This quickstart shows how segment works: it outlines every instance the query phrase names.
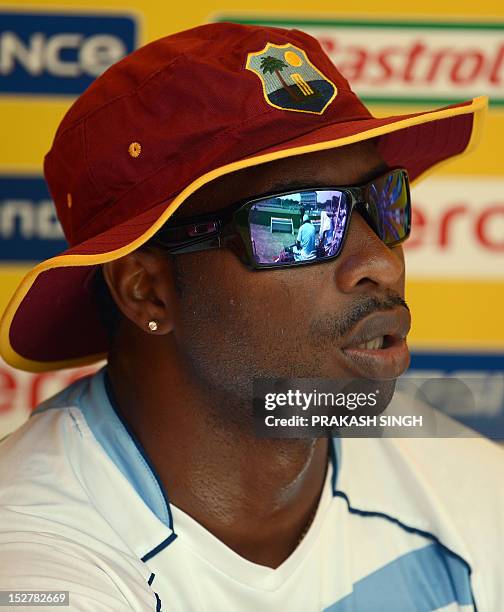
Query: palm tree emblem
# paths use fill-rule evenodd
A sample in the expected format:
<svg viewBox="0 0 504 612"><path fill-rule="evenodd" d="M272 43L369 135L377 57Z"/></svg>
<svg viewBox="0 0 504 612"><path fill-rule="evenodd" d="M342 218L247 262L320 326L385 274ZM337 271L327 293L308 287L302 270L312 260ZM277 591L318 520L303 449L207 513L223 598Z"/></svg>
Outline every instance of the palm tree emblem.
<svg viewBox="0 0 504 612"><path fill-rule="evenodd" d="M283 77L281 73L283 69L288 67L287 63L280 59L272 56L266 56L261 59L260 68L264 74L268 73L276 75L280 82L282 86L294 100L301 100L300 96L292 89L289 86Z"/></svg>

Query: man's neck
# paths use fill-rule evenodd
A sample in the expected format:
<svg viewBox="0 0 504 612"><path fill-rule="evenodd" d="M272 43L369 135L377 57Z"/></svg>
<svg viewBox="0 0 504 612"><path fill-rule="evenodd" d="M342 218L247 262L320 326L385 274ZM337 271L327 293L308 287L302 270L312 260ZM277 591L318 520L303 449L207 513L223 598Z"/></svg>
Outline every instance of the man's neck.
<svg viewBox="0 0 504 612"><path fill-rule="evenodd" d="M120 357L111 356L108 369L115 399L119 409L141 442L153 464L172 504L184 511L242 557L261 565L277 567L293 552L313 515L322 491L328 462L328 440L261 439L244 430L240 430L235 423L217 417L191 383L186 372L180 370L177 364L157 364L155 368L145 368L141 371Z"/></svg>

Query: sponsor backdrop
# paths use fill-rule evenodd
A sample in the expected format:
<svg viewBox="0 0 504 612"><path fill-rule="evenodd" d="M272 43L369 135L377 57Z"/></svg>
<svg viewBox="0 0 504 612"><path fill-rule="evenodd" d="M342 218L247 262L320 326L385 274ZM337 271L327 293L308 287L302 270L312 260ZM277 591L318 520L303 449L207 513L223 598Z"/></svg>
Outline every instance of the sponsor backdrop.
<svg viewBox="0 0 504 612"><path fill-rule="evenodd" d="M360 0L358 13L346 4L324 0L312 0L309 13L301 0L278 0L273 4L266 0L214 3L204 0L182 6L148 0L109 0L75 3L55 0L50 3L17 0L15 5L0 5L0 307L2 311L22 275L32 264L61 250L65 244L41 170L42 157L49 147L58 122L73 100L107 67L138 46L163 35L209 21L228 20L250 23L264 23L304 29L316 37L377 115L424 109L483 94L490 96L491 110L480 150L452 164L414 189L414 230L406 249L408 273L407 297L415 320L409 342L413 350L411 376L470 376L478 397L479 413L470 415L470 424L491 435L503 427L504 408L504 164L501 152L504 140L504 6L500 1L481 0L477 4L452 0L426 0L414 5L394 0ZM23 422L33 406L78 376L89 373L93 368L36 375L19 372L0 362L0 438Z"/></svg>

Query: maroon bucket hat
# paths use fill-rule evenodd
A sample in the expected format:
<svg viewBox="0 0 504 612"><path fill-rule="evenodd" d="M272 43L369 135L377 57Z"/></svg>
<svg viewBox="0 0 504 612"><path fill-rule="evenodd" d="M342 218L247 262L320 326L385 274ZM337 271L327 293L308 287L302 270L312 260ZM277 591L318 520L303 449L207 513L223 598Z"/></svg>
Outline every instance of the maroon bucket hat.
<svg viewBox="0 0 504 612"><path fill-rule="evenodd" d="M225 174L285 157L338 147L375 137L381 154L389 165L406 167L413 182L439 164L471 150L476 143L487 104L486 96L428 112L377 118L372 116L314 38L298 30L221 23L206 25L162 38L132 53L105 72L77 99L61 122L43 168L69 247L66 251L37 265L22 281L5 310L0 326L0 353L14 367L30 371L46 371L91 363L107 356L108 338L99 316L91 281L97 265L119 258L143 245L198 188Z"/></svg>

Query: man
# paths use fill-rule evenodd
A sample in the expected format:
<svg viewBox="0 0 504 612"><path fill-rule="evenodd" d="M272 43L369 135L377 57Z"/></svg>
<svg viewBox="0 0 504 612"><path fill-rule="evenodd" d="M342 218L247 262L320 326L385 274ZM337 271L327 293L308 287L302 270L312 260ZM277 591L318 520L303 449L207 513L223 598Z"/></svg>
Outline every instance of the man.
<svg viewBox="0 0 504 612"><path fill-rule="evenodd" d="M148 45L117 64L96 81L66 114L46 160L45 171L70 247L66 252L36 267L24 280L4 314L1 336L3 356L15 366L38 372L95 361L107 354L108 366L47 401L0 448L0 587L5 590L69 590L71 610L270 611L346 611L475 610L493 612L504 609L500 553L504 528L501 451L484 439L273 439L256 437L251 417L252 379L298 377L396 379L409 365L406 341L411 319L404 298L404 262L401 243L409 233L408 175L413 180L437 164L470 149L487 102L481 99L417 115L376 119L371 116L313 38L295 30L215 24L173 35ZM347 224L333 257L271 266L255 253L249 211L262 196L339 188L347 193ZM393 240L372 220L373 205L361 197L365 185L378 189L395 181L393 208L403 212Z"/></svg>
<svg viewBox="0 0 504 612"><path fill-rule="evenodd" d="M296 261L314 259L316 255L315 247L316 239L316 230L313 224L310 222L309 215L305 213L302 218L302 223L298 231L296 243L294 250L294 256Z"/></svg>
<svg viewBox="0 0 504 612"><path fill-rule="evenodd" d="M325 252L327 246L333 238L335 224L334 219L335 212L332 208L331 204L327 202L325 209L321 211L319 233L319 245L323 248Z"/></svg>

